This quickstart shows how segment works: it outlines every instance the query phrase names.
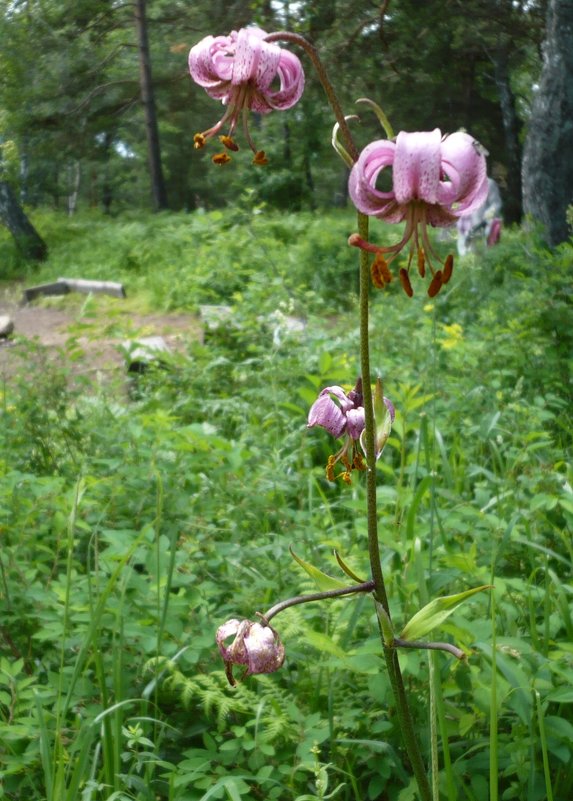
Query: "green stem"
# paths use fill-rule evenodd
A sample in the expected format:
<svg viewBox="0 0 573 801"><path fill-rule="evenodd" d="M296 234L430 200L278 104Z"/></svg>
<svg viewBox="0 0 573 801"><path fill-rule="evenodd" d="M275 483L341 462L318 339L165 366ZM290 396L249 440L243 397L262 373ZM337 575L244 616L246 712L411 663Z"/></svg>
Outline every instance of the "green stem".
<svg viewBox="0 0 573 801"><path fill-rule="evenodd" d="M366 483L367 505L368 547L372 576L375 587L374 595L390 619L390 613L387 594L381 565L377 523L375 432L371 383L369 333L369 297L370 279L369 256L366 251L360 249L360 341L362 386L365 415L365 436L367 472ZM384 645L384 638L381 630L385 659L392 688L396 703L400 727L408 755L423 801L431 801L431 791L425 767L417 739L396 651ZM368 240L368 217L358 211L357 216L358 233L364 240Z"/></svg>
<svg viewBox="0 0 573 801"><path fill-rule="evenodd" d="M307 54L311 60L322 85L340 128L347 150L353 161L357 161L359 153L352 136L340 103L323 65L314 46L303 37L297 34L286 31L280 31L272 34L266 37L265 42L287 41L299 45Z"/></svg>
<svg viewBox="0 0 573 801"><path fill-rule="evenodd" d="M310 594L302 595L287 599L276 604L264 614L257 613L264 623L268 624L272 617L284 610L292 606L310 602L348 595L350 594L372 592L374 589L374 581L368 581L352 586L333 589Z"/></svg>
<svg viewBox="0 0 573 801"><path fill-rule="evenodd" d="M369 295L370 277L369 256L367 252L360 249L360 350L362 387L365 415L365 435L367 473L366 480L368 541L368 551L376 601L390 618L388 599L382 571L377 526L375 433L370 366L369 329ZM400 727L408 755L418 786L422 801L432 801L432 794L410 711L396 650L385 645L383 632L380 626L380 631L386 663L395 700ZM268 42L289 41L302 47L313 63L338 123L347 150L353 161L357 160L359 154L337 96L315 48L300 35L281 31L265 37ZM359 236L368 241L368 217L358 211L357 216Z"/></svg>

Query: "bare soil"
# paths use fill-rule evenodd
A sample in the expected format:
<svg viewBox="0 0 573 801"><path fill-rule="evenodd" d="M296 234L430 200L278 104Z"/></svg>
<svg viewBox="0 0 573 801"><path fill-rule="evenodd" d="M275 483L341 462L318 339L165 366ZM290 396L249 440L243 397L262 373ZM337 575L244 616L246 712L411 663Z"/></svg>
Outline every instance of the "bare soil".
<svg viewBox="0 0 573 801"><path fill-rule="evenodd" d="M129 301L101 296L88 297L75 293L63 297L45 298L21 307L22 288L16 285L0 291L0 315L9 315L14 323L14 332L7 338L0 338L0 381L25 368L32 348L36 355L35 363L44 359L68 364L74 374L101 379L110 378L126 370L126 344L148 336L161 336L172 352L181 352L189 341L202 341L203 334L200 320L193 314L141 314L134 311Z"/></svg>

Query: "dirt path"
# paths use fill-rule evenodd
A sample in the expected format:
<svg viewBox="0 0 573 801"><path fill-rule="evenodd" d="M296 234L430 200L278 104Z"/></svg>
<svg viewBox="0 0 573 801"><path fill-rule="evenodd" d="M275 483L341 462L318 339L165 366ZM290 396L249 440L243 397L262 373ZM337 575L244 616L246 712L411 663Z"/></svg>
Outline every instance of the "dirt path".
<svg viewBox="0 0 573 801"><path fill-rule="evenodd" d="M93 375L111 375L125 369L125 344L148 336L161 336L170 350L175 352L183 350L187 341L202 341L202 327L198 318L190 314L140 314L133 311L128 301L105 297L89 297L77 294L40 300L22 307L19 303L22 293L20 287L16 286L0 291L0 315L9 315L14 323L14 332L8 339L0 339L0 379L7 379L24 365L32 347L41 361L45 359L69 362L74 374Z"/></svg>

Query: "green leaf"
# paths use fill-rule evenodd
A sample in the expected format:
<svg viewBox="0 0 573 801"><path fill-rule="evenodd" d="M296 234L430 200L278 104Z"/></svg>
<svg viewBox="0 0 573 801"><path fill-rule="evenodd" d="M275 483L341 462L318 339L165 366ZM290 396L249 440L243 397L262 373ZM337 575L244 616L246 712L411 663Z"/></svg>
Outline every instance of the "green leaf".
<svg viewBox="0 0 573 801"><path fill-rule="evenodd" d="M492 589L493 585L484 585L456 594L434 599L415 614L405 626L400 636L401 639L410 640L415 640L424 636L443 622L463 601L477 593L487 589Z"/></svg>
<svg viewBox="0 0 573 801"><path fill-rule="evenodd" d="M343 572L351 578L358 583L364 583L365 579L358 577L352 570L344 561L335 548L334 550L334 554L337 561Z"/></svg>
<svg viewBox="0 0 573 801"><path fill-rule="evenodd" d="M391 620L381 603L376 602L376 608L379 621L381 626L385 645L391 646L394 641L394 633Z"/></svg>
<svg viewBox="0 0 573 801"><path fill-rule="evenodd" d="M317 568L302 559L295 554L291 546L289 546L289 551L294 560L300 565L315 582L320 590L325 591L347 587L347 584L326 574Z"/></svg>

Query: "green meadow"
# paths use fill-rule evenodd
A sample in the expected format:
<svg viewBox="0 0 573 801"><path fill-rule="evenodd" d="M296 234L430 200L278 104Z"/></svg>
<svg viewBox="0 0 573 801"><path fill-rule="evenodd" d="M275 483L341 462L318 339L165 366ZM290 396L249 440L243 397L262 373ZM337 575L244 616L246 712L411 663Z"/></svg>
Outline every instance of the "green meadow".
<svg viewBox="0 0 573 801"><path fill-rule="evenodd" d="M316 591L316 584L288 552L341 580L335 550L360 578L369 578L363 479L327 482L324 464L338 446L323 429L306 429L308 409L324 386L352 387L359 373L356 252L345 244L355 225L351 211L282 213L263 210L247 192L232 209L186 214L126 213L115 218L84 212L71 218L39 210L33 222L49 245L50 259L39 268L21 262L6 231L0 237L6 292L65 277L124 282L126 300L86 295L35 301L39 307L67 310L72 318L68 343L47 358L41 342L15 337L0 389L0 799L36 801L311 801L414 801L417 797L400 734L371 598L364 595L293 606L273 619L288 654L282 670L229 686L213 635L228 618L250 618L288 597ZM456 259L452 282L430 301L423 281L413 279L414 298L407 298L396 281L371 295L372 368L396 408L396 422L378 466L378 510L382 560L393 618L402 625L430 599L492 584L460 605L431 635L463 649L462 662L447 653L408 649L398 653L425 760L438 766L439 797L445 801L569 801L573 796L573 515L571 371L573 350L572 243L547 251L536 232L507 228L499 245ZM190 324L175 353L129 382L121 366L104 380L77 371L89 358L84 338L139 336L129 319L134 311L187 314ZM231 307L221 326L197 336L199 310L205 304ZM374 221L375 241L395 241L396 233ZM455 250L454 240L435 242L442 255Z"/></svg>

